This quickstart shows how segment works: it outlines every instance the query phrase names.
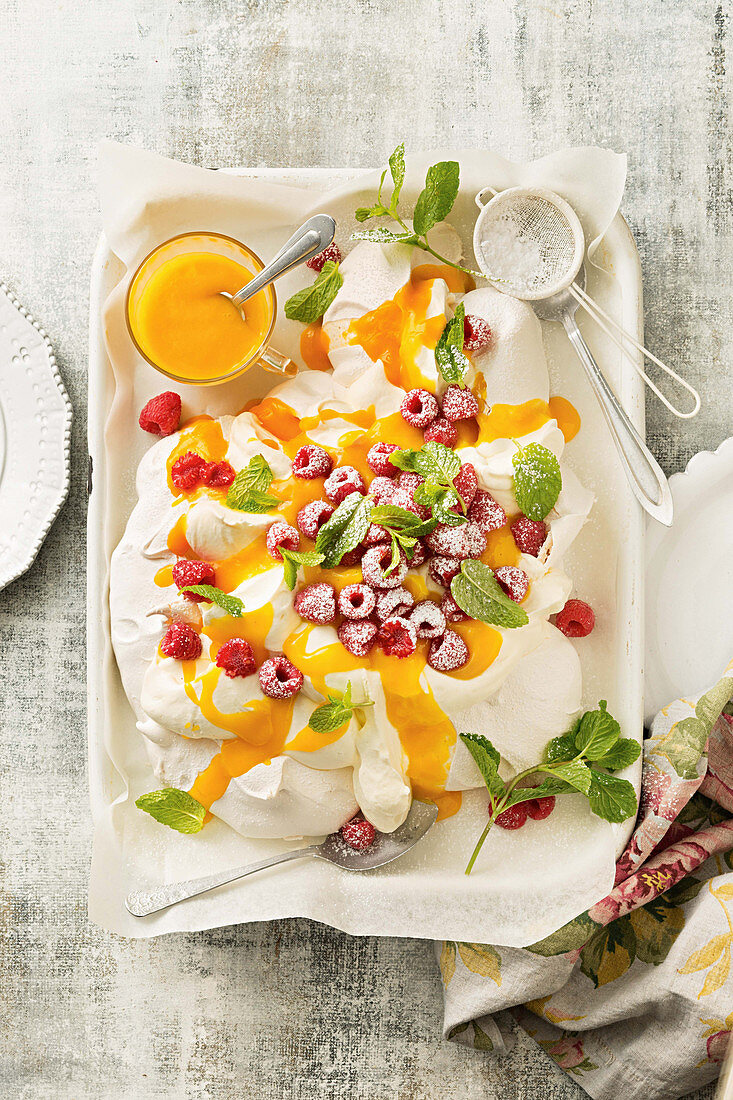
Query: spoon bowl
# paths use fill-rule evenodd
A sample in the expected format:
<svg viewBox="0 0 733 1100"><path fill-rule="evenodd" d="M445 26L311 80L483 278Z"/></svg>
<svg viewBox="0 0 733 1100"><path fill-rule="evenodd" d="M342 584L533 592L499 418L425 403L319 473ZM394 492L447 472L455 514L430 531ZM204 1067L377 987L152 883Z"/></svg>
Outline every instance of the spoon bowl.
<svg viewBox="0 0 733 1100"><path fill-rule="evenodd" d="M230 299L233 305L238 308L265 287L297 266L307 261L325 249L333 241L337 222L328 214L319 214L312 217L297 229L269 264L264 267L253 279L233 295L223 292L224 296Z"/></svg>

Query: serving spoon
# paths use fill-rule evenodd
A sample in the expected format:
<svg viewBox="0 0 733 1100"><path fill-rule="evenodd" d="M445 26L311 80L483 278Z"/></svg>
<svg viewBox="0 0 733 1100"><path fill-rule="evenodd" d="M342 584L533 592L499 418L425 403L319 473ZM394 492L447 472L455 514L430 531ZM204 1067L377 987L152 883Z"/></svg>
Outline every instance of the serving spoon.
<svg viewBox="0 0 733 1100"><path fill-rule="evenodd" d="M297 229L269 264L264 267L253 279L233 295L221 291L225 297L230 298L232 304L239 308L249 299L265 287L300 264L305 262L325 249L333 241L337 222L328 214L319 214L312 217Z"/></svg>
<svg viewBox="0 0 733 1100"><path fill-rule="evenodd" d="M329 835L323 843L283 853L243 867L160 887L151 891L132 892L125 898L125 907L134 917L144 917L161 911L190 898L198 896L216 888L239 880L258 871L289 861L310 857L324 860L349 871L367 871L383 866L399 858L416 845L434 824L438 811L436 804L413 801L405 822L392 833L376 833L374 842L368 849L361 851L350 848L337 833Z"/></svg>

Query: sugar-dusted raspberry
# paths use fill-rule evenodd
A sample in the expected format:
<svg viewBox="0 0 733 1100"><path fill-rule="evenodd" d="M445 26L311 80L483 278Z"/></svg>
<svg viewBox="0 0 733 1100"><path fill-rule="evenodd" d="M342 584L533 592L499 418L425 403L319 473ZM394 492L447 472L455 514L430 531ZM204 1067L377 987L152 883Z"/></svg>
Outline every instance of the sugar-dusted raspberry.
<svg viewBox="0 0 733 1100"><path fill-rule="evenodd" d="M341 560L340 565L344 567L351 567L356 565L361 561L364 551L364 546L361 544L344 554Z"/></svg>
<svg viewBox="0 0 733 1100"><path fill-rule="evenodd" d="M355 492L366 494L366 485L360 473L352 466L347 466L336 467L324 483L324 491L329 500L336 505L340 504L347 496Z"/></svg>
<svg viewBox="0 0 733 1100"><path fill-rule="evenodd" d="M329 583L319 582L307 586L298 592L294 600L294 609L300 617L310 622L323 625L332 622L336 615L336 597L334 589Z"/></svg>
<svg viewBox="0 0 733 1100"><path fill-rule="evenodd" d="M469 649L462 637L456 632L450 629L446 629L442 636L437 638L431 642L428 654L428 663L434 670L442 672L449 672L457 670L467 663L469 656Z"/></svg>
<svg viewBox="0 0 733 1100"><path fill-rule="evenodd" d="M595 624L595 615L592 609L586 602L576 599L570 599L556 617L555 624L560 631L567 637L573 638L584 637L591 633Z"/></svg>
<svg viewBox="0 0 733 1100"><path fill-rule="evenodd" d="M171 479L175 487L184 492L191 492L202 483L203 477L207 464L201 455L192 451L188 451L174 462L171 469Z"/></svg>
<svg viewBox="0 0 733 1100"><path fill-rule="evenodd" d="M341 252L338 246L333 242L324 249L310 259L306 261L306 266L315 271L320 273L326 262L330 262L340 263L342 258Z"/></svg>
<svg viewBox="0 0 733 1100"><path fill-rule="evenodd" d="M469 351L479 351L488 346L492 339L492 331L487 321L481 317L474 315L466 315L464 319L464 348Z"/></svg>
<svg viewBox="0 0 733 1100"><path fill-rule="evenodd" d="M527 810L528 816L534 820L544 820L553 812L556 800L554 796L547 796L528 801L524 804Z"/></svg>
<svg viewBox="0 0 733 1100"><path fill-rule="evenodd" d="M439 413L439 407L436 397L424 389L411 389L405 396L400 407L400 411L404 420L416 428L425 428L437 418Z"/></svg>
<svg viewBox="0 0 733 1100"><path fill-rule="evenodd" d="M452 448L457 441L458 435L455 425L442 416L431 423L424 431L424 438L425 442L437 442L442 444L447 447Z"/></svg>
<svg viewBox="0 0 733 1100"><path fill-rule="evenodd" d="M207 562L183 559L179 559L172 568L172 578L179 590L187 586L204 584L215 585L215 573L211 564ZM200 602L206 598L193 593L184 593L185 598L194 602Z"/></svg>
<svg viewBox="0 0 733 1100"><path fill-rule="evenodd" d="M400 549L400 560L396 568L387 574L385 570L389 569L392 561L392 546L388 544L379 544L367 549L364 553L361 560L362 575L364 582L374 588L395 588L401 585L407 572L407 560L404 552Z"/></svg>
<svg viewBox="0 0 733 1100"><path fill-rule="evenodd" d="M473 501L469 508L468 515L470 520L478 525L485 534L503 527L508 520L504 510L488 492L478 489L475 494Z"/></svg>
<svg viewBox="0 0 733 1100"><path fill-rule="evenodd" d="M405 588L400 586L395 588L381 591L377 593L376 615L380 622L393 617L407 617L407 613L415 606L415 597Z"/></svg>
<svg viewBox="0 0 733 1100"><path fill-rule="evenodd" d="M459 472L454 480L454 486L461 498L464 504L466 509L470 508L478 489L478 479L475 468L471 463L463 463ZM456 503L453 510L457 512L462 510L460 503Z"/></svg>
<svg viewBox="0 0 733 1100"><path fill-rule="evenodd" d="M290 525L282 521L276 521L268 528L266 539L267 548L271 556L278 561L283 560L279 551L280 547L293 551L297 551L300 544L300 538L297 530Z"/></svg>
<svg viewBox="0 0 733 1100"><path fill-rule="evenodd" d="M501 812L494 821L500 827L507 830L514 830L523 826L526 822L528 814L527 803L518 803Z"/></svg>
<svg viewBox="0 0 733 1100"><path fill-rule="evenodd" d="M440 607L443 612L447 622L459 622L468 620L469 616L462 610L453 597L450 592L446 591L443 595L440 602Z"/></svg>
<svg viewBox="0 0 733 1100"><path fill-rule="evenodd" d="M486 537L477 524L470 521L457 527L453 527L446 524L439 524L426 538L426 545L434 554L463 560L467 558L479 558L486 548Z"/></svg>
<svg viewBox="0 0 733 1100"><path fill-rule="evenodd" d="M376 504L382 504L391 503L391 498L395 491L396 487L394 480L383 476L376 476L369 485L369 494Z"/></svg>
<svg viewBox="0 0 733 1100"><path fill-rule="evenodd" d="M204 479L207 485L214 488L228 488L234 481L237 473L228 461L224 460L219 462L207 464Z"/></svg>
<svg viewBox="0 0 733 1100"><path fill-rule="evenodd" d="M341 827L340 833L345 843L354 850L361 851L368 849L374 843L375 837L375 830L373 825L366 820L360 817L356 817Z"/></svg>
<svg viewBox="0 0 733 1100"><path fill-rule="evenodd" d="M393 477L399 473L398 468L392 465L390 458L391 454L400 449L396 444L380 442L373 445L370 449L367 455L367 463L376 476Z"/></svg>
<svg viewBox="0 0 733 1100"><path fill-rule="evenodd" d="M292 472L294 477L305 480L310 480L328 477L333 467L333 461L328 453L321 447L309 444L301 447L296 453L292 461Z"/></svg>
<svg viewBox="0 0 733 1100"><path fill-rule="evenodd" d="M470 390L455 384L450 384L442 396L442 414L449 422L455 422L470 419L476 416L479 411L478 401Z"/></svg>
<svg viewBox="0 0 733 1100"><path fill-rule="evenodd" d="M402 659L410 656L415 652L417 644L417 628L413 623L406 619L394 616L385 620L381 625L377 639L378 643L386 655Z"/></svg>
<svg viewBox="0 0 733 1100"><path fill-rule="evenodd" d="M139 427L149 433L161 436L168 436L178 429L181 415L181 397L173 391L166 391L148 400L139 416Z"/></svg>
<svg viewBox="0 0 733 1100"><path fill-rule="evenodd" d="M538 556L547 536L547 527L544 521L534 521L522 515L511 526L511 531L518 549L522 552L534 557Z"/></svg>
<svg viewBox="0 0 733 1100"><path fill-rule="evenodd" d="M376 594L370 586L362 583L345 586L340 593L338 599L338 609L345 618L356 620L368 618L376 608Z"/></svg>
<svg viewBox="0 0 733 1100"><path fill-rule="evenodd" d="M387 529L380 525L372 523L368 528L366 533L362 541L365 546L370 546L390 541L390 534Z"/></svg>
<svg viewBox="0 0 733 1100"><path fill-rule="evenodd" d="M259 673L260 686L264 694L273 699L285 699L296 695L301 689L303 682L303 675L284 655L280 654L266 660L260 668Z"/></svg>
<svg viewBox="0 0 733 1100"><path fill-rule="evenodd" d="M409 511L423 519L427 519L430 515L430 511L422 505L417 504L414 500L413 493L403 488L397 487L394 491L390 500L390 504L397 506Z"/></svg>
<svg viewBox="0 0 733 1100"><path fill-rule="evenodd" d="M418 539L415 544L412 550L412 555L409 560L409 566L413 569L417 569L427 561L428 552L422 539Z"/></svg>
<svg viewBox="0 0 733 1100"><path fill-rule="evenodd" d="M333 505L323 500L314 500L305 505L298 513L296 519L296 524L301 533L312 540L316 539L321 527L332 516L335 509Z"/></svg>
<svg viewBox="0 0 733 1100"><path fill-rule="evenodd" d="M424 600L417 603L408 616L409 621L415 625L419 638L432 639L440 637L446 629L446 618L439 605L430 600Z"/></svg>
<svg viewBox="0 0 733 1100"><path fill-rule="evenodd" d="M337 632L341 644L353 655L360 658L365 657L374 644L378 631L377 625L368 620L354 620L343 622Z"/></svg>
<svg viewBox="0 0 733 1100"><path fill-rule="evenodd" d="M201 656L202 644L199 635L186 623L175 619L168 628L161 642L161 650L165 656L180 660L194 660Z"/></svg>
<svg viewBox="0 0 733 1100"><path fill-rule="evenodd" d="M431 558L428 567L428 571L431 578L439 585L448 588L452 580L460 571L461 563L457 558L441 555Z"/></svg>
<svg viewBox="0 0 733 1100"><path fill-rule="evenodd" d="M218 667L224 670L227 677L234 678L251 676L256 670L256 663L253 651L249 642L243 638L232 638L223 643L217 652L215 662Z"/></svg>
<svg viewBox="0 0 733 1100"><path fill-rule="evenodd" d="M420 475L411 471L404 471L400 473L397 483L398 488L406 491L412 496L419 485L423 484L425 479Z"/></svg>
<svg viewBox="0 0 733 1100"><path fill-rule="evenodd" d="M517 567L509 566L500 566L495 571L495 576L504 592L515 602L520 603L525 597L529 588L529 578L525 571Z"/></svg>

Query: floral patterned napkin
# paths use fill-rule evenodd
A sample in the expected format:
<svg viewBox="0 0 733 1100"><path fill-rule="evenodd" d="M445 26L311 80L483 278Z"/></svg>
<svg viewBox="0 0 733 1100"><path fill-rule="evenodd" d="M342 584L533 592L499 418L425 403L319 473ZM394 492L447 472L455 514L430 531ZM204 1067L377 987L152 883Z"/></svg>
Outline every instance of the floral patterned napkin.
<svg viewBox="0 0 733 1100"><path fill-rule="evenodd" d="M537 944L521 949L449 941L436 945L445 989L445 1036L480 1050L503 1052L512 1033L493 1014L509 1008L531 1037L596 1100L673 1100L717 1078L733 1023L733 979L730 972L733 943L733 680L733 660L720 681L697 700L678 700L657 714L644 749L641 805L635 831L617 864L616 885L607 897Z"/></svg>

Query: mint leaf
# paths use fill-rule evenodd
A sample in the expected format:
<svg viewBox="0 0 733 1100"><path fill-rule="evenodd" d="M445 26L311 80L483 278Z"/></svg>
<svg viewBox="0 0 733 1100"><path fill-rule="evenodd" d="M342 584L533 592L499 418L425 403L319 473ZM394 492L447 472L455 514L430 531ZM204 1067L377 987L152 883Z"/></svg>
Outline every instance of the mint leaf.
<svg viewBox="0 0 733 1100"><path fill-rule="evenodd" d="M576 756L578 751L576 747L574 734L570 733L552 739L547 745L545 749L545 762L551 762L569 760Z"/></svg>
<svg viewBox="0 0 733 1100"><path fill-rule="evenodd" d="M243 512L254 514L263 514L271 510L282 502L279 498L270 494L255 489L246 491L237 495L235 503L230 502L231 489L226 499L227 506Z"/></svg>
<svg viewBox="0 0 733 1100"><path fill-rule="evenodd" d="M606 700L601 700L598 710L586 712L575 727L575 743L578 748L588 760L595 761L605 756L620 738L620 725L606 710Z"/></svg>
<svg viewBox="0 0 733 1100"><path fill-rule="evenodd" d="M461 460L451 449L439 443L430 441L419 450L402 450L394 452L389 456L392 464L405 471L417 472L428 481L444 487L452 487L454 480L461 468Z"/></svg>
<svg viewBox="0 0 733 1100"><path fill-rule="evenodd" d="M400 143L390 157L388 162L393 182L393 191L389 209L390 213L396 213L400 194L405 176L404 143Z"/></svg>
<svg viewBox="0 0 733 1100"><path fill-rule="evenodd" d="M203 826L206 811L204 806L187 792L177 788L166 788L141 795L135 802L136 807L151 815L156 821L184 834L193 834L199 832Z"/></svg>
<svg viewBox="0 0 733 1100"><path fill-rule="evenodd" d="M539 786L531 787L515 787L510 794L506 803L507 807L538 798L552 796L567 793L579 793L576 787L564 781L548 775Z"/></svg>
<svg viewBox="0 0 733 1100"><path fill-rule="evenodd" d="M440 337L435 349L435 360L437 368L446 382L450 384L463 384L464 377L470 365L469 361L463 352L465 309L464 305L460 302L452 319L448 321Z"/></svg>
<svg viewBox="0 0 733 1100"><path fill-rule="evenodd" d="M498 774L500 755L493 745L485 736L477 734L460 733L459 737L465 745L476 763L489 792L495 801L505 793L505 784Z"/></svg>
<svg viewBox="0 0 733 1100"><path fill-rule="evenodd" d="M351 240L363 240L386 244L389 243L396 243L416 245L418 240L414 233L407 231L396 233L383 227L373 229L357 230L351 234Z"/></svg>
<svg viewBox="0 0 733 1100"><path fill-rule="evenodd" d="M321 527L317 537L315 547L316 551L323 555L323 562L327 568L332 568L339 564L343 555L355 548L362 540L369 526L371 513L373 505L370 499L355 491L349 495L337 508L328 521Z"/></svg>
<svg viewBox="0 0 733 1100"><path fill-rule="evenodd" d="M283 560L284 572L284 580L288 588L292 591L297 581L298 570L301 565L316 566L324 560L323 554L315 551L291 551L279 546L279 552Z"/></svg>
<svg viewBox="0 0 733 1100"><path fill-rule="evenodd" d="M468 516L463 512L456 512L452 509L460 500L462 508L464 506L459 495L455 489L447 489L440 494L433 507L433 517L440 523L455 527L462 525L468 522Z"/></svg>
<svg viewBox="0 0 733 1100"><path fill-rule="evenodd" d="M339 264L332 261L327 261L313 284L297 292L289 298L285 304L285 314L288 319L300 321L307 324L311 323L322 317L343 284L343 278L339 271Z"/></svg>
<svg viewBox="0 0 733 1100"><path fill-rule="evenodd" d="M373 207L367 207L357 208L354 214L355 219L359 222L363 222L373 217L386 215L390 212L380 203L376 203Z"/></svg>
<svg viewBox="0 0 733 1100"><path fill-rule="evenodd" d="M641 745L632 738L620 738L611 748L608 753L594 762L598 765L611 771L620 771L636 761L641 753Z"/></svg>
<svg viewBox="0 0 733 1100"><path fill-rule="evenodd" d="M317 733L327 733L334 732L350 720L355 709L374 705L373 701L367 700L357 704L352 704L351 681L348 681L345 693L342 698L328 693L329 702L315 709L311 715L308 726Z"/></svg>
<svg viewBox="0 0 733 1100"><path fill-rule="evenodd" d="M605 773L600 771L592 770L590 787L588 795L591 809L594 814L612 823L620 823L637 813L637 802L636 793L632 784L626 780Z"/></svg>
<svg viewBox="0 0 733 1100"><path fill-rule="evenodd" d="M190 592L201 596L210 602L220 607L229 615L233 617L240 617L243 611L243 601L238 597L225 593L217 587L206 584L184 586L180 591L184 592Z"/></svg>
<svg viewBox="0 0 733 1100"><path fill-rule="evenodd" d="M471 617L507 629L513 629L527 625L528 619L526 611L504 594L490 567L479 561L470 559L462 562L461 571L451 582L451 594L461 609Z"/></svg>
<svg viewBox="0 0 733 1100"><path fill-rule="evenodd" d="M512 458L514 469L514 493L519 509L530 519L536 521L543 520L555 505L562 489L562 478L559 463L552 451L540 444L533 442L518 450Z"/></svg>
<svg viewBox="0 0 733 1100"><path fill-rule="evenodd" d="M553 765L551 773L552 777L563 781L584 794L588 794L591 784L592 772L582 760L570 760L563 763ZM545 771L545 765L540 765L538 770Z"/></svg>
<svg viewBox="0 0 733 1100"><path fill-rule="evenodd" d="M423 520L412 512L398 506L383 504L373 506L371 517L371 523L378 524L398 534L403 533L413 538L429 534L436 527L436 521L432 519Z"/></svg>
<svg viewBox="0 0 733 1100"><path fill-rule="evenodd" d="M247 466L236 474L235 479L229 489L226 499L227 506L234 509L241 509L242 502L246 500L251 492L255 492L265 494L272 482L274 476L271 468L262 455L255 455L249 462Z"/></svg>
<svg viewBox="0 0 733 1100"><path fill-rule="evenodd" d="M445 219L452 208L458 193L460 174L459 162L445 160L430 167L426 175L425 188L418 197L413 216L414 231L421 236L425 236L435 224Z"/></svg>

